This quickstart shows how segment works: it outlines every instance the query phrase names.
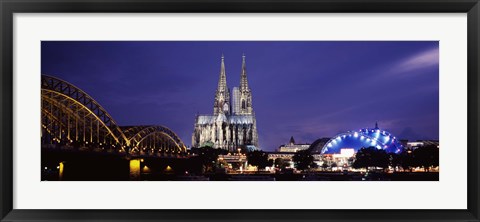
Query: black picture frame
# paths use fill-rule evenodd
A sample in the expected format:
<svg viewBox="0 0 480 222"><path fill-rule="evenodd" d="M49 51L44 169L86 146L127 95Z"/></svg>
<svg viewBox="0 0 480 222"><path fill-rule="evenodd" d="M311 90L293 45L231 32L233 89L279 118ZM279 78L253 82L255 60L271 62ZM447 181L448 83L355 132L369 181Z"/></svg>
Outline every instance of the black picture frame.
<svg viewBox="0 0 480 222"><path fill-rule="evenodd" d="M91 0L87 1L49 0L0 0L1 16L1 58L0 62L1 72L0 78L1 86L0 107L1 111L0 128L1 155L0 186L0 209L2 221L70 221L74 220L89 221L149 221L153 220L164 221L221 221L225 220L242 221L294 221L298 220L315 221L369 221L373 220L398 221L479 221L479 163L480 158L478 129L479 125L479 68L480 37L479 33L480 19L480 7L479 0L354 0L238 0L160 0ZM13 13L84 13L123 13L130 12L147 13L160 12L164 13L177 12L243 13L247 12L260 13L318 12L327 13L411 13L419 12L436 13L449 13L462 12L468 14L468 151L468 209L464 210L25 210L13 209L13 126L12 118L15 114L13 108Z"/></svg>

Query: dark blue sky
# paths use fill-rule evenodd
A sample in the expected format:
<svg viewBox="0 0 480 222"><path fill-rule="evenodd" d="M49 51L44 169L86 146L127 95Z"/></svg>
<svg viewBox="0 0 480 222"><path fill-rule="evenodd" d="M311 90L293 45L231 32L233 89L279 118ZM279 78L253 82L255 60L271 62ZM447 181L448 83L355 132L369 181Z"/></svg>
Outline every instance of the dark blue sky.
<svg viewBox="0 0 480 222"><path fill-rule="evenodd" d="M248 79L253 95L253 106L256 113L260 147L265 150L273 150L294 136L297 142L310 143L321 137L331 137L340 132L374 126L376 120L380 127L399 137L411 140L424 139L439 139L439 77L438 42L396 41L392 42L360 41L356 42L330 41L307 42L303 41L216 41L172 42L168 41L150 42L90 42L86 41L66 42L42 41L41 72L63 79L84 90L100 103L113 117L119 125L164 125L175 131L188 146L191 142L195 113L212 114L214 97L219 75L221 53L225 55L227 82L229 89L239 85L242 53L246 53Z"/></svg>

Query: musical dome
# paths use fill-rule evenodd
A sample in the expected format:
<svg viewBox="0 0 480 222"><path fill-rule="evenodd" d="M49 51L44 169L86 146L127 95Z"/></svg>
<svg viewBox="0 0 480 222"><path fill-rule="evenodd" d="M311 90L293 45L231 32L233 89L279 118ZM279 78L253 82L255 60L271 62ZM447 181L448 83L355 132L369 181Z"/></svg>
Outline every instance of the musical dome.
<svg viewBox="0 0 480 222"><path fill-rule="evenodd" d="M333 154L340 153L341 149L349 149L353 148L356 153L360 148L365 147L375 147L378 149L382 149L389 153L399 153L403 151L403 147L398 138L397 138L390 133L384 130L378 128L377 123L374 129L370 128L361 129L357 131L348 131L348 132L339 134L329 140L323 147L321 151L322 154Z"/></svg>

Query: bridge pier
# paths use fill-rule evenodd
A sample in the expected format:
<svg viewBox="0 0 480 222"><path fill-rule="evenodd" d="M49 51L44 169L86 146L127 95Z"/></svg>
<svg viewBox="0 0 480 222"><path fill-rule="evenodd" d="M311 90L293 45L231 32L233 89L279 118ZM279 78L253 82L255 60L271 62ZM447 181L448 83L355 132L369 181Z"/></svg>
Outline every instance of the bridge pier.
<svg viewBox="0 0 480 222"><path fill-rule="evenodd" d="M129 179L132 181L137 181L141 179L141 159L131 159L129 164L130 168L129 175Z"/></svg>

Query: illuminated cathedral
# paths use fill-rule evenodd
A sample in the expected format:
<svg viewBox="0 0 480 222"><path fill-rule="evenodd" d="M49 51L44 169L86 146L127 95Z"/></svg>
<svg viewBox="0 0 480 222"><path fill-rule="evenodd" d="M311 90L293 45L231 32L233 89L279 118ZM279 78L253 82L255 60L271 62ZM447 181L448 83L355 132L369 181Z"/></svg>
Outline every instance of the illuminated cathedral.
<svg viewBox="0 0 480 222"><path fill-rule="evenodd" d="M230 90L227 86L225 67L223 54L221 60L221 65L218 86L215 94L214 103L213 115L197 115L195 120L194 131L192 137L192 146L197 147L210 146L214 148L226 149L233 152L239 148L245 148L253 146L258 148L258 139L255 116L252 105L252 97L251 90L248 85L246 68L245 55L242 56L242 62L240 86L233 88L232 100Z"/></svg>

